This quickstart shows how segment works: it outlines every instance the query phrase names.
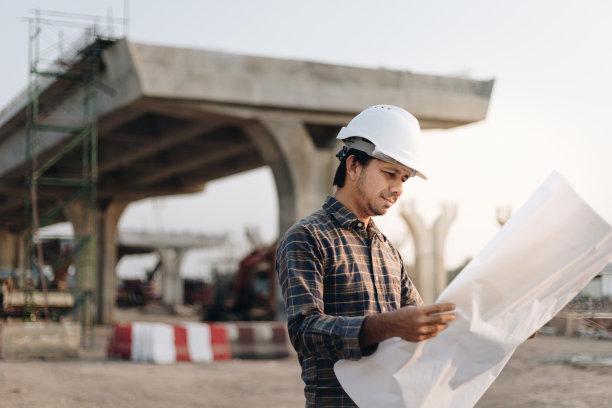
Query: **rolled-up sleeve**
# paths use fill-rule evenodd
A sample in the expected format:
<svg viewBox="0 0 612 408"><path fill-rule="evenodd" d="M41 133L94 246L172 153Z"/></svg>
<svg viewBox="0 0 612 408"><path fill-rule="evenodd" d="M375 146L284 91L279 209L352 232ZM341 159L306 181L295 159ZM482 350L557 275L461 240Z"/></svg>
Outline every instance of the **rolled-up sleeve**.
<svg viewBox="0 0 612 408"><path fill-rule="evenodd" d="M297 225L287 232L277 249L277 273L284 297L288 316L288 330L292 344L299 354L317 357L325 357L337 359L361 359L362 353L359 344L359 334L365 316L333 316L326 314L323 299L324 261L320 243L314 234L303 226Z"/></svg>

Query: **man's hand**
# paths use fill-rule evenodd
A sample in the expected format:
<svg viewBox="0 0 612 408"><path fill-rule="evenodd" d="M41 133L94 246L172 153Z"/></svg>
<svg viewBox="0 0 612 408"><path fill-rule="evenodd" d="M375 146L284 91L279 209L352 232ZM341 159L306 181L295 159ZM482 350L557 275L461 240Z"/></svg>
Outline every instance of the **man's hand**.
<svg viewBox="0 0 612 408"><path fill-rule="evenodd" d="M391 312L374 315L370 315L364 320L359 337L360 345L363 347L375 344L386 339L393 337L400 337L405 340L416 342L422 341L436 336L438 333L446 328L448 323L455 320L455 314L449 312L455 309L455 305L450 303L444 303L425 306L415 306L405 307Z"/></svg>
<svg viewBox="0 0 612 408"><path fill-rule="evenodd" d="M425 340L436 336L441 331L447 328L447 324L455 319L455 314L449 313L456 308L454 304L447 303L445 304L438 304L416 307L407 307L391 312L392 318L390 322L392 330L396 336L408 341L417 342Z"/></svg>

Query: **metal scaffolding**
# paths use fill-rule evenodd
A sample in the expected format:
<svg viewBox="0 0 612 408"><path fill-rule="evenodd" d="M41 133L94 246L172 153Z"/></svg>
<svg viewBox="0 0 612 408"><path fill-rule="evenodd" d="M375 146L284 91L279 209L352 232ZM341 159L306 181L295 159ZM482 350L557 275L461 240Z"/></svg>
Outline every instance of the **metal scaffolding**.
<svg viewBox="0 0 612 408"><path fill-rule="evenodd" d="M53 317L49 307L48 279L59 266L71 262L76 268L76 287L70 289L74 299L74 317L81 322L85 340L93 324L97 274L97 216L98 138L97 121L98 111L99 73L102 65L101 52L116 40L114 33L116 24L125 25L125 19L84 15L34 9L26 20L29 24L28 98L26 126L25 233L24 270L22 280L24 294L23 319L35 320L37 315L48 320ZM69 217L74 227L74 236L64 238L72 242L71 252L55 260L53 265L46 264L39 229L64 220ZM39 291L43 294L44 304L41 308L34 300ZM49 154L49 146L53 146L53 151ZM72 217L66 215L69 210Z"/></svg>

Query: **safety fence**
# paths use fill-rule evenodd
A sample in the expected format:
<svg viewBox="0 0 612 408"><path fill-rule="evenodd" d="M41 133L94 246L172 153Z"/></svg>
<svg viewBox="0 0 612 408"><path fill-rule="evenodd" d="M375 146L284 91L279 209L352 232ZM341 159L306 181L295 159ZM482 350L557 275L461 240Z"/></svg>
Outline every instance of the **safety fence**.
<svg viewBox="0 0 612 408"><path fill-rule="evenodd" d="M292 349L288 342L285 324L278 322L194 323L175 324L138 322L131 323L119 323L112 325L107 350L108 357L143 362L149 362L163 364L185 361L198 362L206 362L236 358L245 359L276 359L288 357Z"/></svg>

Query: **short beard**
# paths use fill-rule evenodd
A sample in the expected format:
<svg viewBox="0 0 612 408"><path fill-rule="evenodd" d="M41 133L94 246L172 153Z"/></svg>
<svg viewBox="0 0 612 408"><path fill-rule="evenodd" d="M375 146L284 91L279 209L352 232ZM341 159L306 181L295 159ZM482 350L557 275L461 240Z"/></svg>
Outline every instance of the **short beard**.
<svg viewBox="0 0 612 408"><path fill-rule="evenodd" d="M362 200L360 201L366 205L369 212L375 216L385 215L386 209L382 210L373 207L368 199L364 188L365 180L364 172L362 171L359 176L357 180L356 186L357 192Z"/></svg>

